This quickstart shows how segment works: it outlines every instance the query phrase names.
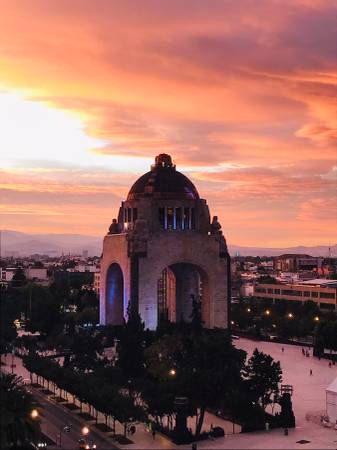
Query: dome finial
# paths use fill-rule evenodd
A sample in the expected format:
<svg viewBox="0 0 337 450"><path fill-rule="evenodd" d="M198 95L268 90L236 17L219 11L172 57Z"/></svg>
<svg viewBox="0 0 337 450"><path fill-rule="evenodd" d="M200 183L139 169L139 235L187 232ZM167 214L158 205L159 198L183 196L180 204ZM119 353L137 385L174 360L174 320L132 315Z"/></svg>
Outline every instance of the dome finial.
<svg viewBox="0 0 337 450"><path fill-rule="evenodd" d="M171 167L173 166L172 161L172 159L170 155L163 153L158 155L157 155L155 159L155 166L158 167Z"/></svg>

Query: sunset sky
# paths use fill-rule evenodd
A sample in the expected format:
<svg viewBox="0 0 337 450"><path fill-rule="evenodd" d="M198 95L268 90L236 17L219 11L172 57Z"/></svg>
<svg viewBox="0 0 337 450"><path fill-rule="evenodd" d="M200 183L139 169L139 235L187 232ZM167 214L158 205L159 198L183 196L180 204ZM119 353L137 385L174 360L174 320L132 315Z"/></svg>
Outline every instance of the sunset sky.
<svg viewBox="0 0 337 450"><path fill-rule="evenodd" d="M274 247L278 246L335 244L337 240L337 126L337 4L336 0L148 0L0 0L0 228L27 232L80 233L103 236L130 186L138 176L147 171L157 153L170 153L179 170L189 176L196 185L202 198L207 199L212 215L218 215L228 242L232 244Z"/></svg>

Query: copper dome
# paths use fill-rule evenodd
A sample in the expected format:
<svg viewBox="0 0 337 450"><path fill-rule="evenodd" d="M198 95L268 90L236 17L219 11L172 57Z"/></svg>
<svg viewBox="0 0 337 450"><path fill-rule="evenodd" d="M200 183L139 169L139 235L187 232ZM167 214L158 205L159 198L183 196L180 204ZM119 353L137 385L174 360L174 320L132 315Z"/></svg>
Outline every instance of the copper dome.
<svg viewBox="0 0 337 450"><path fill-rule="evenodd" d="M127 198L128 201L143 197L152 196L156 198L185 199L195 200L200 198L197 190L193 183L184 175L176 170L176 167L172 163L171 155L161 154L155 158L155 164L151 166L151 170L143 175L134 183L129 192Z"/></svg>

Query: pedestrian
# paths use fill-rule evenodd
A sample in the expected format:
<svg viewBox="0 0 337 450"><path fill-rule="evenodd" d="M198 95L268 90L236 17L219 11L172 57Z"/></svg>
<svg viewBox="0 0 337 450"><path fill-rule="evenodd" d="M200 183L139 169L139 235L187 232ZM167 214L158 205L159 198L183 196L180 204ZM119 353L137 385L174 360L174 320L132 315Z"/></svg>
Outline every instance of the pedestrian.
<svg viewBox="0 0 337 450"><path fill-rule="evenodd" d="M314 375L313 374L313 372L311 368L310 370L310 376Z"/></svg>
<svg viewBox="0 0 337 450"><path fill-rule="evenodd" d="M331 361L329 361L329 368L333 367L332 366Z"/></svg>
<svg viewBox="0 0 337 450"><path fill-rule="evenodd" d="M284 353L284 347L282 347L282 353Z"/></svg>
<svg viewBox="0 0 337 450"><path fill-rule="evenodd" d="M152 433L153 440L155 440L156 432L153 428Z"/></svg>
<svg viewBox="0 0 337 450"><path fill-rule="evenodd" d="M302 347L302 355L305 355L304 349Z"/></svg>

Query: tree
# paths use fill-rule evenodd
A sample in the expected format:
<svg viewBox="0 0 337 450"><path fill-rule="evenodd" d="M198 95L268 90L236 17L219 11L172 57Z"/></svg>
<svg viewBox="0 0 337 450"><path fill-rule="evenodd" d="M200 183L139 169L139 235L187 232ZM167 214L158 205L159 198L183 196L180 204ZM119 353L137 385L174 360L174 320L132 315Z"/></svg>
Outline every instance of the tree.
<svg viewBox="0 0 337 450"><path fill-rule="evenodd" d="M152 379L147 379L143 382L141 395L144 402L145 402L147 414L154 418L155 422L161 427L164 427L163 418L166 416L172 428L173 417L174 413L174 407L175 387L170 383L163 382L159 383Z"/></svg>
<svg viewBox="0 0 337 450"><path fill-rule="evenodd" d="M115 417L118 421L124 425L124 436L126 436L127 425L131 422L135 422L145 420L145 415L143 410L140 406L135 404L132 398L120 394L115 397L115 403L113 412Z"/></svg>
<svg viewBox="0 0 337 450"><path fill-rule="evenodd" d="M61 315L60 312L60 306L54 299L48 288L33 283L29 283L25 289L25 293L28 304L28 314L29 320L27 328L30 331L35 332L39 332L44 335L48 336L60 322Z"/></svg>
<svg viewBox="0 0 337 450"><path fill-rule="evenodd" d="M161 383L167 383L172 390L173 395L188 397L190 414L197 414L196 436L200 436L206 408L219 408L225 397L225 393L240 383L241 373L245 358L245 352L236 349L231 343L228 334L220 330L203 330L200 335L190 334L174 334L170 336L166 336L146 350L146 366L151 375Z"/></svg>
<svg viewBox="0 0 337 450"><path fill-rule="evenodd" d="M84 372L91 371L104 364L103 351L103 346L99 336L91 334L90 332L83 331L74 334L69 344L71 354L66 366L78 372Z"/></svg>
<svg viewBox="0 0 337 450"><path fill-rule="evenodd" d="M19 267L16 269L11 282L12 287L21 287L25 285L27 280L23 269L22 267Z"/></svg>
<svg viewBox="0 0 337 450"><path fill-rule="evenodd" d="M40 430L39 422L31 417L31 413L33 409L32 397L25 391L21 378L11 374L0 373L0 396L1 400L0 405L0 445L1 449L12 448L18 449L23 448L30 448L31 441L36 444Z"/></svg>
<svg viewBox="0 0 337 450"><path fill-rule="evenodd" d="M201 331L203 326L201 302L199 298L192 294L191 296L192 302L192 312L190 317L191 319L191 326L193 331L198 335Z"/></svg>
<svg viewBox="0 0 337 450"><path fill-rule="evenodd" d="M19 317L19 312L14 300L13 303L13 298L10 298L4 288L1 285L0 290L0 354L8 352L10 348L12 343L17 336L17 332L16 328L13 321Z"/></svg>
<svg viewBox="0 0 337 450"><path fill-rule="evenodd" d="M144 344L145 340L144 325L138 312L135 308L131 307L129 302L128 313L128 321L121 331L120 341L117 346L118 360L117 362L118 366L122 368L126 376L132 378L136 378L142 375L144 371ZM130 357L131 353L133 357Z"/></svg>
<svg viewBox="0 0 337 450"><path fill-rule="evenodd" d="M75 314L75 319L77 324L80 325L88 324L92 326L98 323L99 317L98 310L90 307L85 307L83 310L78 313Z"/></svg>
<svg viewBox="0 0 337 450"><path fill-rule="evenodd" d="M337 350L337 320L327 320L320 322L316 329L315 338L315 353L320 354L325 350L323 349Z"/></svg>
<svg viewBox="0 0 337 450"><path fill-rule="evenodd" d="M284 393L281 398L279 402L281 407L280 420L280 424L285 428L291 428L295 427L295 417L293 412L292 405L291 397L290 393Z"/></svg>
<svg viewBox="0 0 337 450"><path fill-rule="evenodd" d="M278 385L282 379L282 372L279 361L275 362L271 356L259 351L255 349L252 356L248 361L245 368L244 373L248 389L248 393L252 401L259 403L265 411L266 406L271 403L271 396L279 393Z"/></svg>

